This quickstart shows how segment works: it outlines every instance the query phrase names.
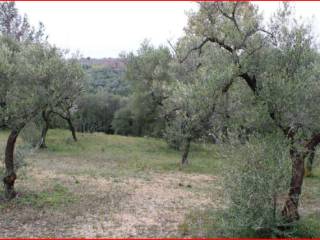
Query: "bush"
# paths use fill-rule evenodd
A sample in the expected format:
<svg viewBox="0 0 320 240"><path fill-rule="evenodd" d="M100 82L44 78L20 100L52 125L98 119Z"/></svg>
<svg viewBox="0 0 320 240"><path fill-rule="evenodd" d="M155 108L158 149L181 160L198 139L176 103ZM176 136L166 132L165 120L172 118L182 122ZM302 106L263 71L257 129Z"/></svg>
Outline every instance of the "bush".
<svg viewBox="0 0 320 240"><path fill-rule="evenodd" d="M282 141L280 137L269 136L259 139L250 139L246 145L227 146L233 148L224 155L220 155L228 162L223 179L224 199L226 199L226 207L220 210L210 209L194 210L187 215L185 221L178 227L183 236L202 238L267 238L282 237L291 238L295 237L302 238L311 238L320 237L320 215L316 214L305 216L299 221L295 222L284 230L280 230L279 226L283 226L284 223L280 212L283 206L283 200L288 191L291 173L291 161L289 157L288 145L285 139Z"/></svg>
<svg viewBox="0 0 320 240"><path fill-rule="evenodd" d="M261 139L256 139L252 140L245 146L240 149L237 147L232 155L237 157L228 172L224 178L224 187L228 201L228 207L223 215L223 222L226 224L221 228L228 229L227 235L231 237L272 237L280 235L278 228L283 222L280 212L283 203L280 203L280 199L287 193L289 186L291 163L288 153L288 146L285 140L281 141L276 139L281 139L280 137L268 136Z"/></svg>
<svg viewBox="0 0 320 240"><path fill-rule="evenodd" d="M112 121L112 129L114 130L115 134L126 135L133 135L134 131L133 120L133 115L131 110L130 110L127 106L120 109L116 112L114 117Z"/></svg>

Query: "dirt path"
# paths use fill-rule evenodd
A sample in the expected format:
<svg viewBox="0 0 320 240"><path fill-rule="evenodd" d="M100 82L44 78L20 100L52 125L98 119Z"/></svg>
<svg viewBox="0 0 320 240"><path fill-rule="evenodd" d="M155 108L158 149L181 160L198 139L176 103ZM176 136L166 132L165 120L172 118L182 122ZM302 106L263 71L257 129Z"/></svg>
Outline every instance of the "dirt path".
<svg viewBox="0 0 320 240"><path fill-rule="evenodd" d="M62 174L58 174L53 171L32 169L32 178L17 183L22 188L32 191L37 191L48 188L54 182L58 182L62 185L67 187L71 194L76 195L77 202L57 208L38 208L15 205L2 210L0 222L1 237L85 237L89 238L102 237L167 237L180 236L179 225L183 222L184 218L191 210L209 206L218 207L221 203L219 201L220 191L218 178L212 176L188 174L180 172L176 173L155 173L140 177L127 177L122 179L104 178L96 178L88 176L69 176Z"/></svg>

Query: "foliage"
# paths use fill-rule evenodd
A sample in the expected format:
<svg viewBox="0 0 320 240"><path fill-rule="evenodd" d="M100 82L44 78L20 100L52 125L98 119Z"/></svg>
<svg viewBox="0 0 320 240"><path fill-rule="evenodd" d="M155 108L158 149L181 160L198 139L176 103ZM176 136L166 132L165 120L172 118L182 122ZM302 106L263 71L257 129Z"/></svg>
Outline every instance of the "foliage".
<svg viewBox="0 0 320 240"><path fill-rule="evenodd" d="M206 69L214 69L218 76L222 73L230 73L228 77L216 82L221 92L221 98L216 102L220 105L216 110L222 113L220 119L218 114L215 120L220 121L223 129L233 132L233 136L240 135L247 135L243 138L247 141L253 136L273 136L276 143L284 137L290 142L291 161L293 170L287 174L292 176L290 189L283 212L289 222L299 219L298 209L303 179L303 167L305 158L309 155L320 142L319 127L319 108L317 108L319 97L318 81L319 77L318 70L319 61L318 48L312 34L311 26L295 19L289 4L285 3L274 15L269 23L265 25L257 7L251 3L224 3L218 2L208 3L199 3L199 10L190 14L185 36L182 40L182 46L185 42L193 44L185 54L177 54L182 62L194 57L195 53L198 53L198 67ZM206 60L205 56L212 58L217 57L225 65L227 70L223 70L212 60ZM243 82L253 97L250 99L245 91L236 83ZM238 187L237 192L245 191ZM240 124L237 123L237 118L241 120ZM231 103L227 97L231 96ZM236 102L235 99L242 99ZM282 136L277 133L282 132ZM281 159L281 154L277 157Z"/></svg>
<svg viewBox="0 0 320 240"><path fill-rule="evenodd" d="M115 134L126 135L137 135L136 128L134 124L134 118L132 110L128 107L130 106L127 106L120 108L115 114L111 123L112 127L113 131L114 129Z"/></svg>
<svg viewBox="0 0 320 240"><path fill-rule="evenodd" d="M14 39L21 42L29 41L36 42L40 42L45 41L47 37L44 32L44 27L42 23L40 23L37 29L30 25L27 15L22 16L19 14L14 2L2 2L0 5L0 29L1 35Z"/></svg>
<svg viewBox="0 0 320 240"><path fill-rule="evenodd" d="M269 135L262 138L252 139L242 149L236 148L237 153L232 153L236 158L232 168L227 169L224 179L224 189L229 203L224 215L225 227L228 230L231 237L240 236L246 237L247 232L254 232L258 235L271 237L279 235L278 227L283 223L283 219L279 210L283 203L281 201L289 185L290 175L290 160L287 141L273 135Z"/></svg>
<svg viewBox="0 0 320 240"><path fill-rule="evenodd" d="M195 83L186 83L178 82L171 94L173 97L169 98L166 104L167 111L166 116L173 115L169 117L169 121L167 121L164 137L170 145L179 148L183 145L186 139L194 140L206 134L206 130L209 129L211 119L215 105L214 97L215 99L215 91L214 86L211 85L211 82L207 82L199 80Z"/></svg>
<svg viewBox="0 0 320 240"><path fill-rule="evenodd" d="M136 130L133 134L140 136L144 135L157 136L161 136L164 126L164 122L160 115L162 108L163 100L167 98L167 87L171 79L169 72L169 65L172 58L171 54L168 48L164 47L155 48L146 41L141 46L136 55L131 53L126 56L126 61L127 61L124 79L129 82L132 87L132 95L129 96L128 105L126 108L131 110L133 123ZM126 111L122 111L122 114Z"/></svg>
<svg viewBox="0 0 320 240"><path fill-rule="evenodd" d="M280 227L285 223L280 213L283 203L283 198L289 185L290 177L290 158L288 152L288 143L286 139L282 137L278 137L271 134L250 139L245 145L233 145L228 144L228 149L225 148L220 151L220 158L229 164L224 166L222 173L223 177L223 190L224 208L218 210L212 209L194 212L187 217L186 222L179 227L183 234L199 237L253 237L260 238L262 237L297 236L295 230L296 225L292 225L293 228L288 228L280 231Z"/></svg>
<svg viewBox="0 0 320 240"><path fill-rule="evenodd" d="M9 72L5 73L6 78L11 80L6 82L2 98L5 103L2 108L2 117L10 128L22 126L37 114L45 105L45 104L42 100L46 98L44 94L43 88L40 87L43 80L50 74L47 70L49 64L50 54L46 55L49 51L47 47L36 44L25 44L23 47L18 45L19 51L17 52L13 49L9 49L7 42L3 40L1 42L2 48L7 48L7 51L11 52L10 59L6 58L9 64L8 68Z"/></svg>
<svg viewBox="0 0 320 240"><path fill-rule="evenodd" d="M40 126L34 121L30 122L23 128L23 129L20 134L20 135L23 140L25 144L28 144L33 148L37 147L41 134Z"/></svg>
<svg viewBox="0 0 320 240"><path fill-rule="evenodd" d="M85 67L84 67L87 75L86 84L87 91L91 93L106 92L111 93L115 95L127 96L130 90L129 83L123 79L124 69L101 65L93 65L95 64Z"/></svg>
<svg viewBox="0 0 320 240"><path fill-rule="evenodd" d="M81 97L77 102L78 108L77 112L75 114L75 126L79 131L86 132L98 132L113 133L112 126L112 122L114 118L115 113L125 104L125 99L119 96L104 92L100 92L96 94L87 94Z"/></svg>

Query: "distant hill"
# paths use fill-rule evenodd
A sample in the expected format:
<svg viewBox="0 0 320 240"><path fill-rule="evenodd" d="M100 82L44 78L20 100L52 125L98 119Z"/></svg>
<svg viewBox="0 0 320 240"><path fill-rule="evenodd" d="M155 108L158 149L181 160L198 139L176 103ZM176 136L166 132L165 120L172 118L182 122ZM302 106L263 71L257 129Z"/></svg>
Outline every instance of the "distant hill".
<svg viewBox="0 0 320 240"><path fill-rule="evenodd" d="M79 60L88 75L87 84L87 88L89 92L94 93L98 92L103 91L117 95L128 95L129 91L129 86L127 82L123 80L123 75L125 68L125 60L120 58L103 58L99 59L95 58L83 58Z"/></svg>

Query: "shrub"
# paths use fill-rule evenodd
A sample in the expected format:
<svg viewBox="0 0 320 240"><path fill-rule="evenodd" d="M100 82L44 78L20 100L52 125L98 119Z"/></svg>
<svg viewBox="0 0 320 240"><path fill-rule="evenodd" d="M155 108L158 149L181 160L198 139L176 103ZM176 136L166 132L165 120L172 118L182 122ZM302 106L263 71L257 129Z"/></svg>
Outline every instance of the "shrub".
<svg viewBox="0 0 320 240"><path fill-rule="evenodd" d="M291 164L288 154L288 146L286 141L276 140L281 138L273 136L268 136L260 139L253 139L241 149L237 148L233 154L236 158L224 178L224 187L228 203L228 207L223 217L225 225L222 227L228 230L227 235L234 237L270 237L279 236L278 226L282 224L282 218L280 213L281 205L280 200L286 193L289 185Z"/></svg>
<svg viewBox="0 0 320 240"><path fill-rule="evenodd" d="M112 121L112 128L116 134L125 135L133 135L134 131L133 121L133 113L127 106L120 109L116 112L114 117Z"/></svg>

